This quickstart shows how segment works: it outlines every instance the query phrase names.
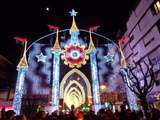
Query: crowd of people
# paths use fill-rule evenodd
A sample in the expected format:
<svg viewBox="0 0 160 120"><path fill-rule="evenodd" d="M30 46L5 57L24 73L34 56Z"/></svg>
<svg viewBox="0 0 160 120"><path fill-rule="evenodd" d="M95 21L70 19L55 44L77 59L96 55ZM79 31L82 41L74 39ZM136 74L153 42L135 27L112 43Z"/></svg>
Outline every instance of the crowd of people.
<svg viewBox="0 0 160 120"><path fill-rule="evenodd" d="M113 111L109 109L108 110L104 109L100 109L96 115L94 112L94 111L84 111L78 110L80 111L74 110L72 110L68 112L54 112L51 114L47 113L49 112L41 111L36 111L36 110L31 112L30 114L26 115L25 114L19 115L15 115L15 112L12 110L5 111L5 109L2 109L1 112L1 120L144 120L144 116L142 111L132 111L128 109L127 110L123 109L120 111L111 112ZM154 108L149 113L148 111L147 120L160 120L160 111Z"/></svg>

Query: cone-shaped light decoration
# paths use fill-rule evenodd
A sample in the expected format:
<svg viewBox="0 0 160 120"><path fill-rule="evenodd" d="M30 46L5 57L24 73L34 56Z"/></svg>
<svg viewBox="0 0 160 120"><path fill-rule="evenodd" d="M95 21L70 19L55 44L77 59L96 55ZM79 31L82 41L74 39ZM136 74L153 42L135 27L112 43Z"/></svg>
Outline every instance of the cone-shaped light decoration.
<svg viewBox="0 0 160 120"><path fill-rule="evenodd" d="M77 26L75 21L75 17L77 13L77 11L76 13L74 9L71 9L73 10L69 12L73 18L72 23L72 25L70 29L70 33L73 32L79 32L79 30Z"/></svg>
<svg viewBox="0 0 160 120"><path fill-rule="evenodd" d="M87 53L90 53L92 51L96 51L96 49L93 42L91 33L91 29L89 33L90 35L90 41L89 46L87 50Z"/></svg>
<svg viewBox="0 0 160 120"><path fill-rule="evenodd" d="M119 42L119 48L121 56L121 65L124 69L125 68L127 67L127 63L123 52L121 46Z"/></svg>
<svg viewBox="0 0 160 120"><path fill-rule="evenodd" d="M23 68L27 68L28 66L27 60L26 57L26 52L27 46L27 42L23 43L25 44L24 47L23 55L17 67L20 68L20 67Z"/></svg>
<svg viewBox="0 0 160 120"><path fill-rule="evenodd" d="M56 38L53 48L54 51L60 51L61 49L59 44L58 37L59 30L57 28Z"/></svg>

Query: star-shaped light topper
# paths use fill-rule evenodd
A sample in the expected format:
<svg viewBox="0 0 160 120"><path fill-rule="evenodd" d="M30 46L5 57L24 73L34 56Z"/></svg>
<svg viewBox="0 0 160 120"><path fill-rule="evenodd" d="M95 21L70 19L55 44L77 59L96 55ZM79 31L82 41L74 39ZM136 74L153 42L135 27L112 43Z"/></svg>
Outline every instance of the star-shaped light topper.
<svg viewBox="0 0 160 120"><path fill-rule="evenodd" d="M73 8L72 11L68 12L72 15L70 16L77 16L75 15L79 12L76 12Z"/></svg>
<svg viewBox="0 0 160 120"><path fill-rule="evenodd" d="M104 59L107 61L105 62L113 62L114 60L114 55L110 53L109 53L105 56L104 55Z"/></svg>
<svg viewBox="0 0 160 120"><path fill-rule="evenodd" d="M43 55L42 51L39 55L36 55L37 61L37 62L41 62L45 63L46 61L47 56Z"/></svg>

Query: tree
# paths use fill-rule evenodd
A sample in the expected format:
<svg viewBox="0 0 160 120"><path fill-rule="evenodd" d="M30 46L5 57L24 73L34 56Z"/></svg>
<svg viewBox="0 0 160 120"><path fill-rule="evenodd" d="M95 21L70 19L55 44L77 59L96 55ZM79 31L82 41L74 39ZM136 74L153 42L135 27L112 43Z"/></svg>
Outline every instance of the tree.
<svg viewBox="0 0 160 120"><path fill-rule="evenodd" d="M137 98L139 98L141 102L141 104L143 111L144 115L146 118L147 120L147 117L146 117L148 109L147 96L152 90L154 86L155 80L157 79L157 75L154 71L153 69L153 65L150 59L149 58L149 62L148 65L146 61L140 62L141 61L137 62L133 62L134 64L134 66L129 65L125 70L126 71L125 73L127 74L123 74L123 79L125 83L129 88L130 90L136 94Z"/></svg>

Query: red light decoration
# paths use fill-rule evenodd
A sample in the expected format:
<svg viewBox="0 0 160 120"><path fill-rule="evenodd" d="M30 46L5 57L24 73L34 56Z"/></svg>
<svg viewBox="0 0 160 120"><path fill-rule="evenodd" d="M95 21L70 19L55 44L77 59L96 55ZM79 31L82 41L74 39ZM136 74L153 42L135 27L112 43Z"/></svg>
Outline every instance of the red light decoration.
<svg viewBox="0 0 160 120"><path fill-rule="evenodd" d="M88 28L90 29L88 30L95 31L101 26L97 25L96 26L92 26Z"/></svg>
<svg viewBox="0 0 160 120"><path fill-rule="evenodd" d="M63 59L65 64L68 65L69 63L69 67L76 67L74 66L79 67L81 67L81 64L84 64L82 65L86 64L86 59L90 58L88 57L89 56L85 54L85 52L84 48L83 48L78 45L71 45L67 46L63 52L62 59Z"/></svg>
<svg viewBox="0 0 160 120"><path fill-rule="evenodd" d="M17 36L13 38L21 42L28 42L27 38L24 38Z"/></svg>
<svg viewBox="0 0 160 120"><path fill-rule="evenodd" d="M48 25L49 29L54 30L59 30L59 27L58 26L50 25L51 24Z"/></svg>
<svg viewBox="0 0 160 120"><path fill-rule="evenodd" d="M124 37L120 39L118 39L118 43L121 44L122 44L129 40L129 37Z"/></svg>

